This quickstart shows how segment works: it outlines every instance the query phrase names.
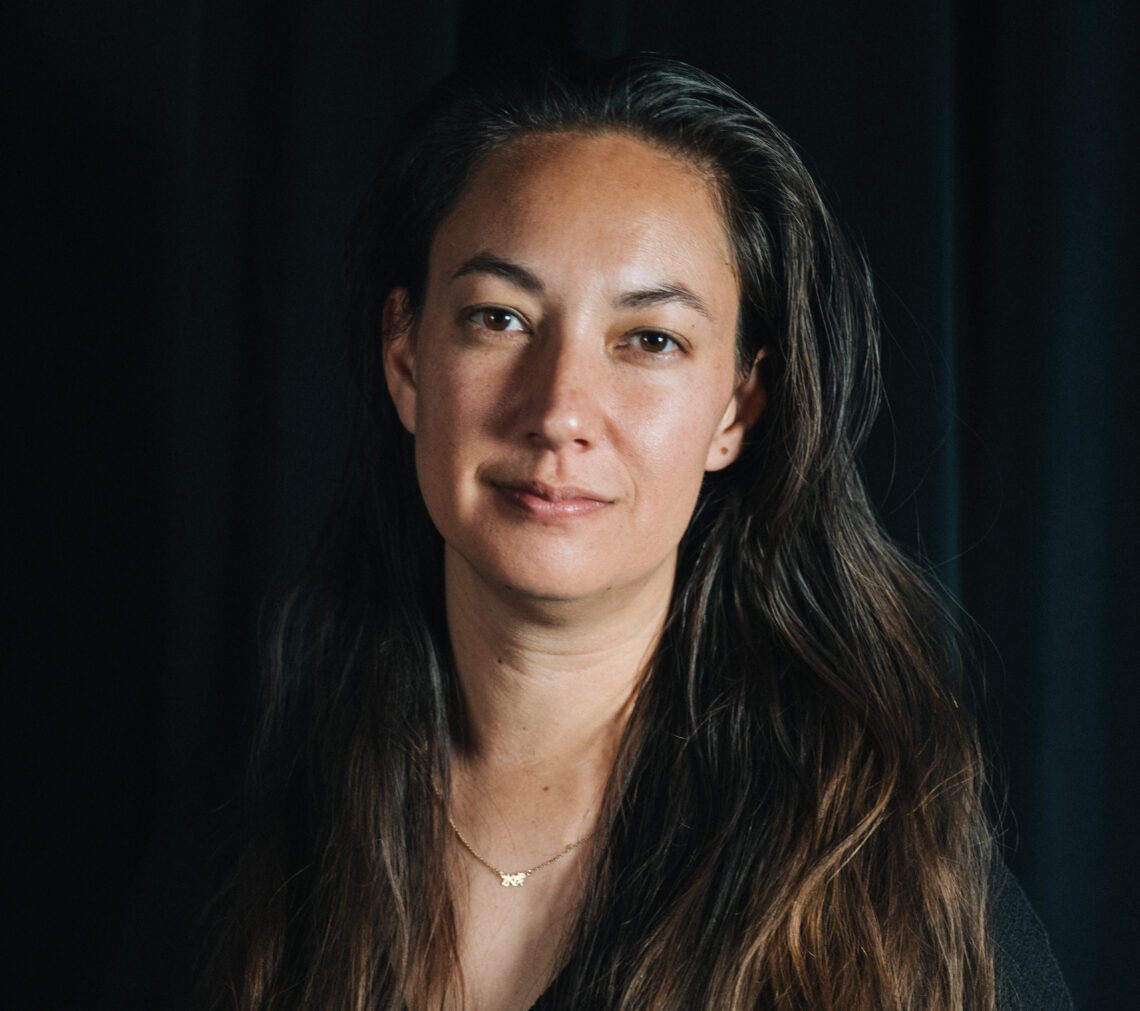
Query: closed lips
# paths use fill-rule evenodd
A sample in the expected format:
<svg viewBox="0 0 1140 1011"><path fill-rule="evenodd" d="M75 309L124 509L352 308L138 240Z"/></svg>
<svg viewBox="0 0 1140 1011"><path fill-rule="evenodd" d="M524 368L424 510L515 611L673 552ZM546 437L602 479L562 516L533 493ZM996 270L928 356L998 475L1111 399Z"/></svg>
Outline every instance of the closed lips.
<svg viewBox="0 0 1140 1011"><path fill-rule="evenodd" d="M492 484L499 489L512 494L530 496L552 503L559 503L571 501L586 501L607 504L613 501L608 496L589 490L574 486L551 487L540 482L526 481L519 482L507 481L493 481Z"/></svg>

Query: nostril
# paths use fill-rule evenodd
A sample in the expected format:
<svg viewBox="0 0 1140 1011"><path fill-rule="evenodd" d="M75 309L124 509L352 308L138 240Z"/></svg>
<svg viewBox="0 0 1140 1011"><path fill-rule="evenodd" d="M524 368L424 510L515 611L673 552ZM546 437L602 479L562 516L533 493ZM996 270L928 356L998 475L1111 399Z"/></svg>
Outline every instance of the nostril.
<svg viewBox="0 0 1140 1011"><path fill-rule="evenodd" d="M527 432L526 438L532 443L550 446L574 445L587 446L591 440L584 432L578 430L578 425L572 426L556 424L544 424L541 428Z"/></svg>

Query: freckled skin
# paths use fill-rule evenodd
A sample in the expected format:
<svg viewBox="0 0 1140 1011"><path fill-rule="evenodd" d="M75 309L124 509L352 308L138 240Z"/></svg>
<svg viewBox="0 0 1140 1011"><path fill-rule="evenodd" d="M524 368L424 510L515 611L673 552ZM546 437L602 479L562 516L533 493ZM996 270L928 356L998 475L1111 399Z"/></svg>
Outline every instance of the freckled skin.
<svg viewBox="0 0 1140 1011"><path fill-rule="evenodd" d="M385 356L389 386L404 425L415 434L418 475L427 507L446 544L448 571L492 593L544 601L592 601L609 607L641 594L667 599L673 580L677 545L692 513L704 473L735 461L745 429L762 407L764 395L755 372L743 383L736 369L735 341L739 288L726 229L713 192L694 166L623 134L560 134L529 136L492 152L434 238L424 302L412 335L390 342ZM462 269L479 255L518 266L542 288L491 271ZM646 291L683 291L689 297L630 298ZM397 290L389 300L389 314L400 313L403 294Z"/></svg>

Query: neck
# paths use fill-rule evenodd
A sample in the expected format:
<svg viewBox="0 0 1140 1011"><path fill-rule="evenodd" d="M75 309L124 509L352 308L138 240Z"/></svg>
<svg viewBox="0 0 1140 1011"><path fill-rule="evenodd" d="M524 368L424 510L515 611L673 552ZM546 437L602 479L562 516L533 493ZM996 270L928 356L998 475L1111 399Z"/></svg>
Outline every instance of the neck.
<svg viewBox="0 0 1140 1011"><path fill-rule="evenodd" d="M508 819L508 811L536 812L535 803L548 815L561 808L566 827L579 834L590 830L645 668L659 639L669 607L672 585L654 586L596 601L539 601L521 599L509 589L489 587L465 562L447 549L445 569L446 601L451 640L467 718L467 732L453 759L456 809L467 823L482 821L489 806Z"/></svg>

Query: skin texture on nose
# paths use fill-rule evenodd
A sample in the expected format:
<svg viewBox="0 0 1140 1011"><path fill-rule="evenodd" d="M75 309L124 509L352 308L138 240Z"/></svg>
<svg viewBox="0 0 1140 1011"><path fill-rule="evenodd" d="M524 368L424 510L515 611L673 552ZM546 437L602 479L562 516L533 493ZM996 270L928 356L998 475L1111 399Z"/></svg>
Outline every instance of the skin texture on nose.
<svg viewBox="0 0 1140 1011"><path fill-rule="evenodd" d="M520 383L528 392L524 413L530 416L523 421L527 437L536 445L558 452L573 443L580 447L587 447L598 437L592 422L600 420L597 405L591 403L591 393L599 388L599 379L590 373L593 366L603 365L590 347L580 348L573 342L548 338L534 355L534 366L520 377Z"/></svg>
<svg viewBox="0 0 1140 1011"><path fill-rule="evenodd" d="M385 360L390 389L404 425L415 434L418 473L425 503L446 544L449 573L460 571L490 591L566 602L644 592L668 599L678 543L690 518L705 471L731 464L764 399L755 373L742 382L736 370L735 339L739 289L722 215L709 182L687 162L625 135L560 133L525 137L491 153L434 237L425 296L413 329L388 342ZM389 319L407 312L399 290L389 299Z"/></svg>

